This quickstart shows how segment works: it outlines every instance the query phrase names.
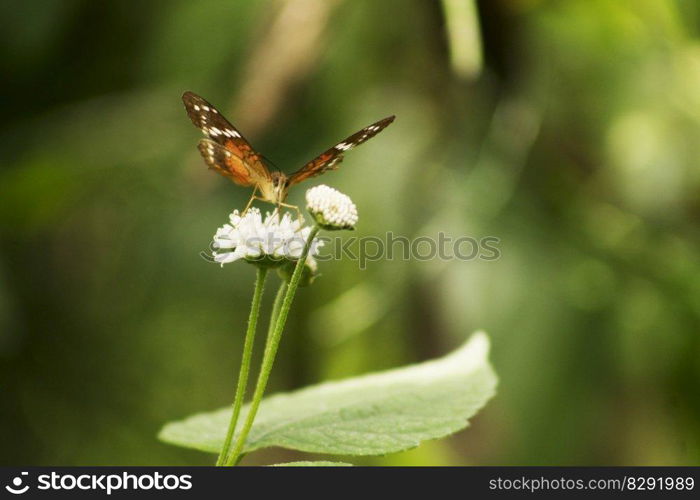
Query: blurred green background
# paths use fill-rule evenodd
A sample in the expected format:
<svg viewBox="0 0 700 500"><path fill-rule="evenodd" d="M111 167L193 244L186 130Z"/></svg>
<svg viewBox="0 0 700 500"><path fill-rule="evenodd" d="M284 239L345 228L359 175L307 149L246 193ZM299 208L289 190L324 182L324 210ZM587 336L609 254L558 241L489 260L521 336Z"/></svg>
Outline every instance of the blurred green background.
<svg viewBox="0 0 700 500"><path fill-rule="evenodd" d="M326 183L351 195L361 212L357 236L408 235L496 236L503 256L495 262L381 260L362 271L350 260L322 263L322 278L298 294L271 382L272 392L422 360L448 352L476 329L485 329L493 339L492 359L500 378L498 394L462 433L403 454L352 460L356 463L401 465L596 464L698 464L700 460L700 84L700 3L680 0L487 0L438 0L136 1L47 0L0 3L2 88L0 199L0 347L2 464L211 464L215 457L162 444L155 437L163 422L231 404L255 269L243 263L220 268L198 257L232 209L241 207L250 193L207 170L195 147L200 135L185 115L179 95L193 89L219 107L259 150L288 172L364 125L394 113L397 123L347 157L342 169L307 185ZM244 464L268 463L310 456L276 449L251 455ZM268 308L276 285L275 276L265 290ZM290 201L301 203L304 189L297 189Z"/></svg>

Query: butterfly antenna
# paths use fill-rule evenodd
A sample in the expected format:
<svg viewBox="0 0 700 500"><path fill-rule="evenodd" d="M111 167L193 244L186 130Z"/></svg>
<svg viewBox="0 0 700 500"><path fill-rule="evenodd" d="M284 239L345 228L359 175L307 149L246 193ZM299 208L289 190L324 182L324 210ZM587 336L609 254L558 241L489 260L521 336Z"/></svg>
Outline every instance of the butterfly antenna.
<svg viewBox="0 0 700 500"><path fill-rule="evenodd" d="M272 167L277 170L280 170L278 166L271 160L267 157L263 155L260 155L265 164L269 167Z"/></svg>

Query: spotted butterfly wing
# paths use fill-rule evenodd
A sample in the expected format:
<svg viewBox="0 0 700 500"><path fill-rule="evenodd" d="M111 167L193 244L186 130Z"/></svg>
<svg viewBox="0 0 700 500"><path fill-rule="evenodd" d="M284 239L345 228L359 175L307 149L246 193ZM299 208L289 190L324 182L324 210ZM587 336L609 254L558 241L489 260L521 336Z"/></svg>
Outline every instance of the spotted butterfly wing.
<svg viewBox="0 0 700 500"><path fill-rule="evenodd" d="M225 118L221 115L217 109L204 99L190 91L183 93L182 99L187 113L191 120L207 137L201 140L198 146L200 152L208 166L242 186L253 186L268 182L271 176L269 170L261 161L261 157L235 127Z"/></svg>
<svg viewBox="0 0 700 500"><path fill-rule="evenodd" d="M394 121L395 116L390 116L368 126L359 131L327 150L295 172L289 176L289 185L296 184L305 180L322 174L330 170L334 170L338 168L345 152L365 142L376 135Z"/></svg>
<svg viewBox="0 0 700 500"><path fill-rule="evenodd" d="M251 173L251 170L240 156L237 156L228 149L210 139L201 139L198 146L201 155L209 167L224 176L229 178L238 185L245 186L252 186L256 184L254 177Z"/></svg>

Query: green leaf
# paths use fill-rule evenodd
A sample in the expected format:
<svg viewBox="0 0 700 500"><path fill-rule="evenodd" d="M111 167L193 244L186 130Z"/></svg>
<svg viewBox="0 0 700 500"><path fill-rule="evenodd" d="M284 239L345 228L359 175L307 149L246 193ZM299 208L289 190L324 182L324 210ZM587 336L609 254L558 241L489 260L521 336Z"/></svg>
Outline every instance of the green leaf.
<svg viewBox="0 0 700 500"><path fill-rule="evenodd" d="M276 446L309 452L348 455L376 455L405 450L417 446L421 441L446 436L466 427L469 419L494 395L497 378L488 362L489 340L483 332L477 332L469 341L453 352L439 359L388 371L313 386L290 393L274 395L263 401L245 447L246 452L266 447ZM165 442L209 452L217 453L222 445L230 416L230 407L213 412L198 414L181 421L166 424L158 437Z"/></svg>
<svg viewBox="0 0 700 500"><path fill-rule="evenodd" d="M343 462L319 461L295 461L297 462L292 462L276 464L270 465L273 467L317 467L321 466L326 467L345 467L352 466L352 464Z"/></svg>

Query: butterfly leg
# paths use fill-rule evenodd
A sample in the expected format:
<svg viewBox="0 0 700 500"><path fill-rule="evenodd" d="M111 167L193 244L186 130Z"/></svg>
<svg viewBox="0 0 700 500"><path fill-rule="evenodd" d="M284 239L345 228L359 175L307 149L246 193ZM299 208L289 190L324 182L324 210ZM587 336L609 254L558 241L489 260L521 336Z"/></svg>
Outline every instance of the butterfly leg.
<svg viewBox="0 0 700 500"><path fill-rule="evenodd" d="M295 210L297 214L299 222L303 223L304 219L298 206L284 203L279 203L277 208L281 207L290 208Z"/></svg>
<svg viewBox="0 0 700 500"><path fill-rule="evenodd" d="M243 209L242 215L245 215L255 199L259 199L256 196L258 190L258 186L256 185L252 193L251 197L246 205L244 211Z"/></svg>
<svg viewBox="0 0 700 500"><path fill-rule="evenodd" d="M249 202L249 205L253 203L252 202L256 200L264 202L268 202L268 200L258 196L253 196ZM246 211L249 209L247 206ZM245 213L244 211L243 216Z"/></svg>

